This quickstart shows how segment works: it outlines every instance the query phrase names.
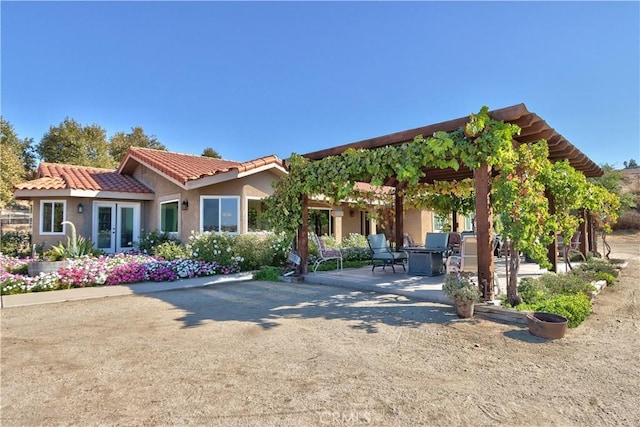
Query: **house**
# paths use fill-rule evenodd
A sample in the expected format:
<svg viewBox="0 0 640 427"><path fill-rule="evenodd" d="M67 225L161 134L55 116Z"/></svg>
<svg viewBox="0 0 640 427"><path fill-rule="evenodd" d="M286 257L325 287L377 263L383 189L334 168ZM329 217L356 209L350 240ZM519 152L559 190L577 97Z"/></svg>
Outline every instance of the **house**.
<svg viewBox="0 0 640 427"><path fill-rule="evenodd" d="M241 162L142 148L132 147L115 170L61 164L43 163L39 165L35 179L16 185L15 198L30 200L33 206L32 243L46 248L65 240L69 234L64 221L73 222L79 235L92 240L95 247L110 254L133 249L143 230L166 232L185 242L192 232L215 232L246 233L266 231L260 215L265 208L262 200L273 193L272 182L287 174L281 160L274 155ZM368 216L368 212L351 207L347 202L335 207L317 198L311 203L310 230L320 235L332 235L339 241L350 233L367 234L380 231L378 225ZM419 236L438 228L431 212L410 210L405 213L405 228L420 241Z"/></svg>
<svg viewBox="0 0 640 427"><path fill-rule="evenodd" d="M184 242L192 231L224 231L237 233L262 230L258 215L262 208L260 200L272 193L271 183L286 173L281 161L277 156L268 156L245 162L240 162L141 148L131 148L116 170L47 163L39 164L35 179L15 186L15 198L33 201L32 243L48 247L66 239L67 228L63 221L71 221L76 227L78 234L91 239L96 247L110 254L132 249L140 237L142 230L155 230L170 233Z"/></svg>

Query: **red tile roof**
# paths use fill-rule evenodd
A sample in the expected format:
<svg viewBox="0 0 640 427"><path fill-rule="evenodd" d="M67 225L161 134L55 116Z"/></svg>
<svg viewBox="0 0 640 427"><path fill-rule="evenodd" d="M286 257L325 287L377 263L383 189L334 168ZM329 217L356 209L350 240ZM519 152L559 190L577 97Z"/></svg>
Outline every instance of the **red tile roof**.
<svg viewBox="0 0 640 427"><path fill-rule="evenodd" d="M268 156L245 162L240 162L186 154L136 147L131 147L118 168L121 173L129 159L134 159L152 168L184 185L188 182L202 178L236 170L240 173L245 172L274 163L282 167L282 161L275 155Z"/></svg>
<svg viewBox="0 0 640 427"><path fill-rule="evenodd" d="M132 177L127 175L120 174L114 170L80 166L49 163L41 163L36 173L36 179L21 183L14 187L18 190L57 190L64 189L83 190L106 191L132 193L153 193L151 190Z"/></svg>

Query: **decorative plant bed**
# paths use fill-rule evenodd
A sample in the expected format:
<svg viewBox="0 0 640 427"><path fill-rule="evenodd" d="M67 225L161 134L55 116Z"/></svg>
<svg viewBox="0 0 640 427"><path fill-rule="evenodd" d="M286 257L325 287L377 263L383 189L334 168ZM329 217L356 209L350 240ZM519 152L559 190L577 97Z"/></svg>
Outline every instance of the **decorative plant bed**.
<svg viewBox="0 0 640 427"><path fill-rule="evenodd" d="M549 313L539 312L535 312L527 315L527 323L531 334L542 338L551 339L558 339L564 337L565 334L568 327L568 319L562 316Z"/></svg>

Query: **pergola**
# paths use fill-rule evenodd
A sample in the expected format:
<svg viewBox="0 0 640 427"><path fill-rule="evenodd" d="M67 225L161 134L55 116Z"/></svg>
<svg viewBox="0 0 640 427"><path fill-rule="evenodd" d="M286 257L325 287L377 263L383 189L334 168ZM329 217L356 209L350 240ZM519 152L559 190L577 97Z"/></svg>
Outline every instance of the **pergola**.
<svg viewBox="0 0 640 427"><path fill-rule="evenodd" d="M462 165L458 170L431 168L423 168L425 175L420 182L431 183L435 181L457 181L467 178L474 178L476 218L476 231L478 243L478 270L479 283L484 285L484 295L486 299L492 299L492 288L489 284L494 273L493 246L493 218L489 197L491 189L491 177L493 172L490 166L483 164L478 169L472 170ZM597 177L603 174L601 168L551 127L538 115L527 110L524 103L488 112L492 119L518 125L521 129L520 134L514 137L513 144L522 144L535 142L546 138L549 148L549 160L553 162L567 159L572 167L587 177ZM439 131L452 132L466 125L469 120L469 116L364 140L305 154L302 156L314 160L319 160L329 156L339 155L349 148L358 149L374 149L386 146L397 145L411 141L418 135L428 136ZM302 266L306 265L308 250L307 232L308 228L308 198L303 196L303 222L301 228L299 248L302 258ZM403 200L396 190L395 205L395 240L397 247L402 246L403 234ZM384 184L397 188L402 184L394 177L389 177ZM587 240L591 251L592 239L581 239L581 249L584 254L587 250ZM556 249L550 251L550 260L555 269L557 262ZM589 217L582 225L582 235L586 237ZM550 208L554 209L553 200L550 200ZM554 249L558 243L553 243Z"/></svg>

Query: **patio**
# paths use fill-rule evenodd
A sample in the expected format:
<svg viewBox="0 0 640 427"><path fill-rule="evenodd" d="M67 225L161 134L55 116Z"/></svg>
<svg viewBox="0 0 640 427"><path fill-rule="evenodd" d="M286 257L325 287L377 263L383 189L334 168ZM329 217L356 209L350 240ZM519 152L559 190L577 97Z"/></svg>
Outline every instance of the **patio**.
<svg viewBox="0 0 640 427"><path fill-rule="evenodd" d="M396 274L390 269L376 269L372 273L371 266L354 269L336 270L304 274L304 282L310 284L321 284L342 287L356 290L400 295L413 299L450 305L453 303L446 298L442 290L445 275L435 276L413 276L402 270L400 266L396 266ZM541 269L536 263L521 261L518 277L519 281L522 277L539 277L549 270ZM506 293L506 270L504 258L496 258L495 263L501 295ZM564 262L559 262L556 272L566 272L566 266ZM489 302L485 304L479 303L475 306L496 306L498 302Z"/></svg>

